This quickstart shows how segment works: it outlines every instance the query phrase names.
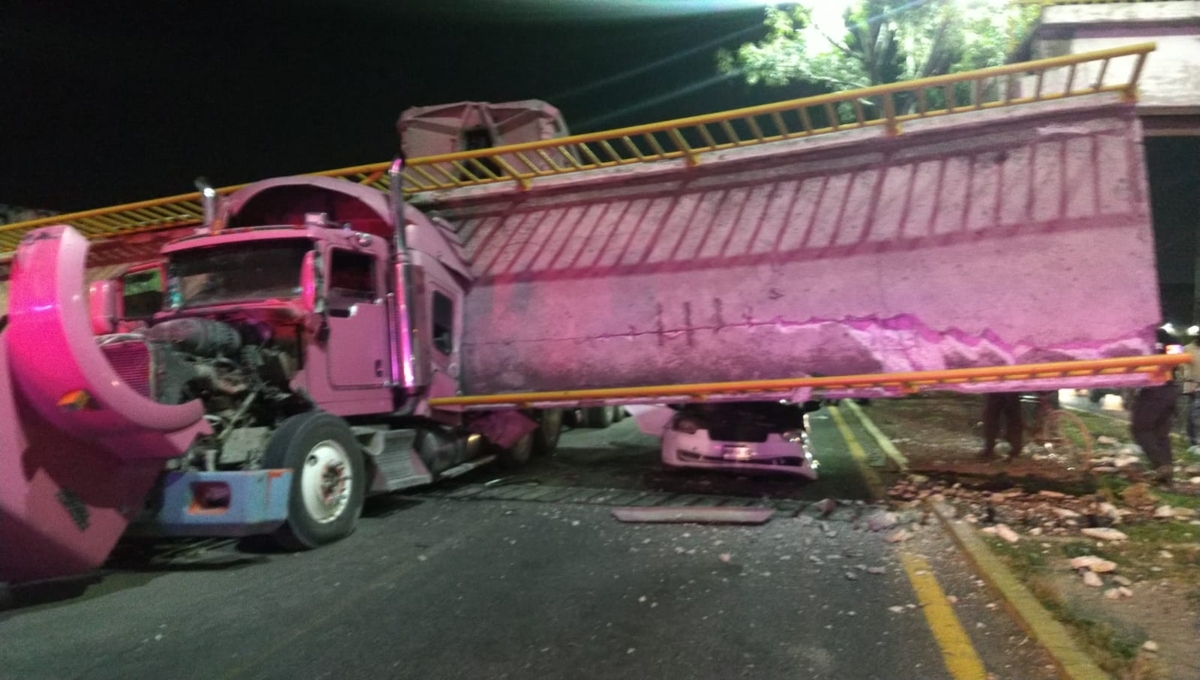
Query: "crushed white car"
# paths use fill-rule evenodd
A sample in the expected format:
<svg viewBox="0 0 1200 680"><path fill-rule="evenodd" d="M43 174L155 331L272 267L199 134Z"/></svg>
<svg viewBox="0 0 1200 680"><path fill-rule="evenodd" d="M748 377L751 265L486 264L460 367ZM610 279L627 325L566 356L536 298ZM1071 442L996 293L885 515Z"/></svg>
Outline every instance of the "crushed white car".
<svg viewBox="0 0 1200 680"><path fill-rule="evenodd" d="M765 402L706 403L669 406L630 406L626 409L634 415L642 432L662 438L662 459L665 466L784 473L815 479L817 465L809 446L807 414L819 408L819 402L812 401L801 404L775 401Z"/></svg>

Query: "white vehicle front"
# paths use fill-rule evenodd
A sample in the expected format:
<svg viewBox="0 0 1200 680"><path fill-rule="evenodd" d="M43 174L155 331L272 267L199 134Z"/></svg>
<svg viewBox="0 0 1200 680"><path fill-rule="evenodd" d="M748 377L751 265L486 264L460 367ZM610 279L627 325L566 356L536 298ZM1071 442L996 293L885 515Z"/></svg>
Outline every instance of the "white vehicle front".
<svg viewBox="0 0 1200 680"><path fill-rule="evenodd" d="M759 471L789 474L815 479L817 464L811 452L807 430L807 412L817 409L819 403L740 402L728 403L691 404L674 407L631 407L643 432L662 437L662 461L667 466L740 471Z"/></svg>

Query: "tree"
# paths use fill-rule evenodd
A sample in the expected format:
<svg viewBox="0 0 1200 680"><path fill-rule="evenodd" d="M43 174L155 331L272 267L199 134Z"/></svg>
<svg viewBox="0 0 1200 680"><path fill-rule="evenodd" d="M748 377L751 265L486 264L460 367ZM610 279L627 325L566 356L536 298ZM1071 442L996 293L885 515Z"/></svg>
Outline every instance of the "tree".
<svg viewBox="0 0 1200 680"><path fill-rule="evenodd" d="M724 50L718 53L718 69L723 73L739 73L751 84L782 85L797 81L821 84L833 90L852 89L1004 64L1007 54L1023 40L1038 14L1038 7L994 0L850 0L840 3L825 0L811 0L788 8L772 7L766 9L767 36L761 42L744 44L735 52ZM839 19L827 9L832 5L844 7Z"/></svg>

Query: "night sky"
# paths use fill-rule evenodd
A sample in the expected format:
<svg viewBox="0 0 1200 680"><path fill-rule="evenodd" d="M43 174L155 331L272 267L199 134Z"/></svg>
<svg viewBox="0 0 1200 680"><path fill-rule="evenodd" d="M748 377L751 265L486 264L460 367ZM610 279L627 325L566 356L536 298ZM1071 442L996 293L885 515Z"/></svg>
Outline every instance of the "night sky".
<svg viewBox="0 0 1200 680"><path fill-rule="evenodd" d="M193 191L193 178L203 174L218 186L386 160L399 148L394 123L404 108L469 100L498 102L537 98L559 106L574 133L700 114L813 94L802 87L754 87L716 74L715 51L762 37L762 1L748 0L247 0L240 2L179 0L109 1L6 0L0 8L0 203L67 212ZM1167 317L1190 323L1200 209L1200 138L1170 138L1147 142L1160 277Z"/></svg>
<svg viewBox="0 0 1200 680"><path fill-rule="evenodd" d="M395 122L404 108L468 100L497 102L537 98L559 106L573 132L585 132L803 96L802 89L753 87L717 75L714 55L719 46L733 47L763 35L761 4L742 0L596 0L282 0L231 2L155 1L56 2L52 0L11 0L0 4L0 203L69 211L192 191L192 179L203 174L218 186L264 178L388 160L398 147Z"/></svg>

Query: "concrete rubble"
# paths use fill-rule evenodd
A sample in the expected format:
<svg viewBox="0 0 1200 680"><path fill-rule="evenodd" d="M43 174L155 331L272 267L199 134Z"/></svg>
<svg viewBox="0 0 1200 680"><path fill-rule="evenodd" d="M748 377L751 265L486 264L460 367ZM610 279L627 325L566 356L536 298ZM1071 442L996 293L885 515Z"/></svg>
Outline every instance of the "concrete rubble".
<svg viewBox="0 0 1200 680"><path fill-rule="evenodd" d="M1126 487L1117 498L1102 493L1074 495L1052 490L1029 491L1015 487L1000 491L991 491L968 488L961 483L950 483L919 475L910 475L896 482L887 492L897 509L920 508L927 502L945 502L962 521L977 525L981 530L1014 543L1022 536L1041 537L1062 537L1083 536L1102 541L1126 541L1128 536L1115 527L1142 522L1171 520L1200 523L1195 509L1169 506L1163 503L1148 484L1140 482ZM870 527L873 517L867 520Z"/></svg>

